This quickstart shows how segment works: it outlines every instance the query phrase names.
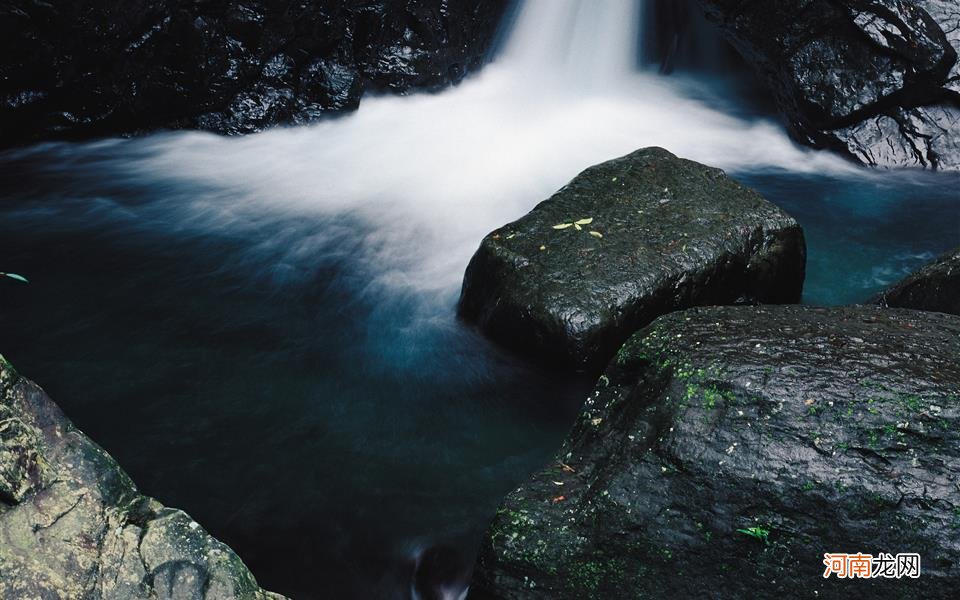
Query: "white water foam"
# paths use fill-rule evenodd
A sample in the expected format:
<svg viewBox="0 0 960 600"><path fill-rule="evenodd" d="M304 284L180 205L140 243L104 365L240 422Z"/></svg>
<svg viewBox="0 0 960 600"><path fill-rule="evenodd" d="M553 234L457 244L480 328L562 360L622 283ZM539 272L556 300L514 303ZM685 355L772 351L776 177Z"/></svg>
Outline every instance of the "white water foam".
<svg viewBox="0 0 960 600"><path fill-rule="evenodd" d="M849 172L853 168L838 157L799 148L774 121L735 118L710 106L695 87L682 88L675 79L637 70L635 63L640 14L639 0L527 0L521 7L501 57L456 88L437 94L365 98L356 114L308 126L276 129L235 139L196 132L161 134L118 144L117 159L131 176L219 190L191 198L182 219L196 226L227 227L254 214L328 218L347 213L369 225L362 258L381 283L448 299L456 290L469 257L485 233L522 215L588 166L651 145L663 146L680 156L728 169L783 169L796 172ZM287 251L292 255L305 251L294 244Z"/></svg>

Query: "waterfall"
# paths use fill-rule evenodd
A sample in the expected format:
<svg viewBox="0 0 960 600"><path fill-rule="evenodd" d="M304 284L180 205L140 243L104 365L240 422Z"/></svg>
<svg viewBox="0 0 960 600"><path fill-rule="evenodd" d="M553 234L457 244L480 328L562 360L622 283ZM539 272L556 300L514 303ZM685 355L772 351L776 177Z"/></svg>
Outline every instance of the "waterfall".
<svg viewBox="0 0 960 600"><path fill-rule="evenodd" d="M228 229L296 214L312 221L329 218L342 227L342 216L364 224L364 252L357 256L376 286L400 287L432 301L447 302L456 293L465 267L480 238L489 231L524 214L588 166L651 145L662 146L680 156L735 171L775 168L807 173L848 172L854 167L832 155L800 148L789 139L778 123L753 116L741 118L726 112L729 103L708 102L716 96L711 86L696 78L658 75L656 67L637 69L638 43L643 35L641 7L653 6L636 0L528 0L521 4L493 62L454 88L439 93L365 97L357 113L307 126L280 128L238 138L183 131L112 142L48 147L44 152L61 153L57 163L107 171L93 179L149 181L172 194L150 207L163 215L155 217L184 229ZM315 239L264 241L250 253L280 252L273 278L296 277L310 269L291 268L328 238L329 229L319 228ZM103 218L121 218L124 213L105 213ZM179 189L191 190L184 197L175 196Z"/></svg>
<svg viewBox="0 0 960 600"><path fill-rule="evenodd" d="M521 5L502 58L505 65L522 71L530 75L550 75L568 77L584 85L601 85L629 75L637 67L641 12L641 0L606 0L599 2L592 0L527 0Z"/></svg>

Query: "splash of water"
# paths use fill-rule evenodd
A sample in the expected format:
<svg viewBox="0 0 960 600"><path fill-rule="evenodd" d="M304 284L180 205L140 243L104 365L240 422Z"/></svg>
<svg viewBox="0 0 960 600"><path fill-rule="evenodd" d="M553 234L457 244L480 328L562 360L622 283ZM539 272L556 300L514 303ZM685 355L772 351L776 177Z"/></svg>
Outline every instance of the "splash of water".
<svg viewBox="0 0 960 600"><path fill-rule="evenodd" d="M441 94L366 98L356 114L304 127L280 128L236 139L195 132L176 132L96 145L97 167L110 167L113 177L126 177L175 190L191 185L189 193L169 196L150 223L182 228L243 228L243 224L294 215L317 220L348 214L366 224L361 259L378 284L418 291L449 304L471 253L485 232L521 216L587 166L651 145L662 146L681 156L731 170L780 169L801 172L846 172L852 167L834 156L802 149L790 141L778 124L765 120L737 118L711 106L709 89L636 69L640 0L527 0L521 7L502 54L480 74ZM294 264L318 239L280 239L268 243L285 245L286 259ZM94 146L68 145L56 150L66 156L90 155ZM250 248L257 253L268 241Z"/></svg>

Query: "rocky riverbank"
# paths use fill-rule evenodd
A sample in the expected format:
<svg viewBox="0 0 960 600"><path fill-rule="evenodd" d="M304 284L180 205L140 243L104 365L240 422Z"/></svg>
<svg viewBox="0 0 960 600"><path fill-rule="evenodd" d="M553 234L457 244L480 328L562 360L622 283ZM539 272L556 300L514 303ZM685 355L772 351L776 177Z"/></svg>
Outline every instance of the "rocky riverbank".
<svg viewBox="0 0 960 600"><path fill-rule="evenodd" d="M819 598L953 598L960 575L960 478L952 466L960 454L960 318L939 313L862 307L824 309L786 306L697 308L664 316L629 340L600 379L554 463L508 496L489 530L481 552L472 591L479 598L796 597L800 589ZM918 553L923 572L919 578L848 581L824 577L824 552Z"/></svg>
<svg viewBox="0 0 960 600"><path fill-rule="evenodd" d="M76 429L47 395L35 384L21 376L0 356L0 597L10 600L36 598L123 600L282 600L282 596L261 590L250 572L231 549L209 535L183 511L165 507L153 499L142 495L121 468L105 451Z"/></svg>

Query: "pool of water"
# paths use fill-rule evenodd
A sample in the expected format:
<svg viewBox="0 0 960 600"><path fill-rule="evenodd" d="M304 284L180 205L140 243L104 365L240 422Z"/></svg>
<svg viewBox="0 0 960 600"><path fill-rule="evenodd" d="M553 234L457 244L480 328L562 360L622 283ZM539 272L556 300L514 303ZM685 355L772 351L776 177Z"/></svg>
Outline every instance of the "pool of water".
<svg viewBox="0 0 960 600"><path fill-rule="evenodd" d="M5 355L24 374L40 382L77 425L112 454L146 493L187 511L241 554L264 586L299 598L392 597L407 585L414 556L425 548L441 544L457 549L466 567L481 533L503 494L551 457L572 419L587 382L538 370L501 353L454 319L456 288L428 297L385 292L354 258L367 232L347 214L328 219L240 217L225 228L196 230L175 209L198 189L120 182L91 155L68 167L39 153L26 161L0 161L0 251L5 269L28 275L31 284L0 286L0 340Z"/></svg>
<svg viewBox="0 0 960 600"><path fill-rule="evenodd" d="M769 171L733 173L741 182L757 189L795 217L804 228L808 249L807 273L802 301L807 304L834 305L863 302L884 288L912 272L941 253L960 245L960 175L922 172L878 172L828 176Z"/></svg>
<svg viewBox="0 0 960 600"><path fill-rule="evenodd" d="M23 373L39 382L83 430L108 450L148 494L188 512L239 552L265 587L297 597L405 597L415 556L429 546L450 546L466 569L500 498L551 457L573 419L590 381L543 371L498 350L455 318L456 279L441 278L435 286L411 285L406 270L387 267L390 242L372 221L347 206L318 213L244 208L230 203L234 189L121 168L153 152L138 142L46 146L0 156L0 255L4 269L29 276L30 285L0 280L0 349ZM822 176L769 170L732 173L795 215L805 227L810 254L804 302L819 304L857 302L960 241L956 176L890 173ZM525 211L541 199L530 196ZM479 238L461 240L472 248Z"/></svg>

